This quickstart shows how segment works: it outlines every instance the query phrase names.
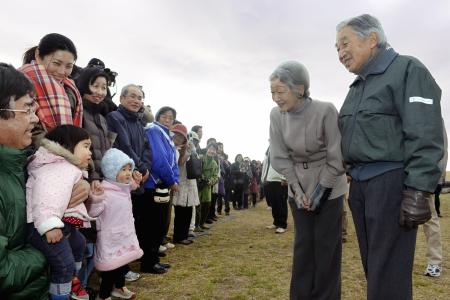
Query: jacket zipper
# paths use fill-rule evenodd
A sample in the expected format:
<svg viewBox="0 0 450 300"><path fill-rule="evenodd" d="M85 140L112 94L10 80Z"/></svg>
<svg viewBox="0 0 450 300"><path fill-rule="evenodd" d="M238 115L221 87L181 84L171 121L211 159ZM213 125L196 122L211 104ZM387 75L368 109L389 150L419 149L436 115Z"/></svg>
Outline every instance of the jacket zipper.
<svg viewBox="0 0 450 300"><path fill-rule="evenodd" d="M366 80L364 80L363 83L360 99L358 100L357 104L354 109L353 114L351 126L351 130L348 142L347 143L347 152L345 156L348 156L353 135L356 122L357 112L359 108L363 98L365 89Z"/></svg>

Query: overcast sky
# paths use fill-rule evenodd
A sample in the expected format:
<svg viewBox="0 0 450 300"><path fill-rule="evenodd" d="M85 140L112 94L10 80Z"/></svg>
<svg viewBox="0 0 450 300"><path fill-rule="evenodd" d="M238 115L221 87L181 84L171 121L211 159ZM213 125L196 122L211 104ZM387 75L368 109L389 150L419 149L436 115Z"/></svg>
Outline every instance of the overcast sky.
<svg viewBox="0 0 450 300"><path fill-rule="evenodd" d="M443 118L449 123L450 109L447 103L450 85L450 0L377 0L355 1L206 0L112 1L14 1L3 1L0 22L0 61L20 66L23 52L38 43L45 34L55 32L68 36L76 45L78 52L78 65L85 66L93 56L102 59L108 67L118 72L118 93L123 85L130 83L142 84L146 93L146 104L151 104L154 114L161 106L168 105L177 109L179 119L189 128L197 124L204 125L203 146L209 137L214 137L223 142L232 162L237 152L255 159L262 159L268 143L269 113L274 104L271 99L268 77L278 64L287 60L298 60L306 66L311 74L311 98L332 102L339 110L354 76L339 63L334 45L336 24L350 17L369 12L379 19L393 48L400 53L416 56L427 66L442 89Z"/></svg>

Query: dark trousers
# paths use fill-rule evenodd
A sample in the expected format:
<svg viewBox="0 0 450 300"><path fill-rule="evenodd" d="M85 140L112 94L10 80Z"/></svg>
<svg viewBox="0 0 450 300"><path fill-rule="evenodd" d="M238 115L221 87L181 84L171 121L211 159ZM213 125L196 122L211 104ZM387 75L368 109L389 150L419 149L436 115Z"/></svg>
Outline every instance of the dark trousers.
<svg viewBox="0 0 450 300"><path fill-rule="evenodd" d="M252 206L254 207L256 206L257 198L257 193L252 193Z"/></svg>
<svg viewBox="0 0 450 300"><path fill-rule="evenodd" d="M341 262L342 250L341 213L343 202L343 196L325 201L319 214L297 209L293 199L289 199L295 227L294 252L292 274L290 289L290 300L306 300L310 299L319 300L333 300L340 299L341 295Z"/></svg>
<svg viewBox="0 0 450 300"><path fill-rule="evenodd" d="M200 208L199 213L200 211L199 220L199 225L202 226L204 225L207 219L207 217L209 213L210 205L212 203L208 202L201 202L200 204Z"/></svg>
<svg viewBox="0 0 450 300"><path fill-rule="evenodd" d="M192 207L174 206L175 211L174 224L174 229L173 240L174 242L178 242L184 240L188 238L189 229L192 216Z"/></svg>
<svg viewBox="0 0 450 300"><path fill-rule="evenodd" d="M229 196L228 198L226 194L225 196L219 194L217 200L217 210L218 214L222 214L223 206L225 206L225 207L224 211L227 213L231 212L230 211Z"/></svg>
<svg viewBox="0 0 450 300"><path fill-rule="evenodd" d="M123 288L125 285L125 274L129 271L127 270L129 269L124 266L121 267L110 271L101 272L101 276L102 280L100 286L99 297L103 299L110 297L113 287L118 288Z"/></svg>
<svg viewBox="0 0 450 300"><path fill-rule="evenodd" d="M218 194L216 193L212 193L211 198L211 202L208 214L207 219L212 220L212 219L217 217L215 212L216 210L216 205L218 197Z"/></svg>
<svg viewBox="0 0 450 300"><path fill-rule="evenodd" d="M133 197L133 212L135 219L135 223L136 231L139 243L144 252L144 254L141 259L141 270L144 271L152 268L154 264L159 263L159 259L158 252L164 236L169 203L156 203L154 200L155 189L145 189L144 194Z"/></svg>
<svg viewBox="0 0 450 300"><path fill-rule="evenodd" d="M440 184L438 184L434 193L435 197L435 206L436 212L438 215L439 216L441 215L440 208L440 194L442 190L442 185Z"/></svg>
<svg viewBox="0 0 450 300"><path fill-rule="evenodd" d="M399 218L404 178L404 169L396 169L362 182L352 181L350 186L349 203L352 214L358 240L362 262L367 280L367 300L390 299L403 300L412 299L412 275L417 229L407 231L399 226Z"/></svg>
<svg viewBox="0 0 450 300"><path fill-rule="evenodd" d="M245 192L243 194L243 201L242 208L247 209L248 207L248 203L249 193Z"/></svg>
<svg viewBox="0 0 450 300"><path fill-rule="evenodd" d="M242 208L243 196L243 187L240 185L238 185L234 187L233 192L233 207L238 209Z"/></svg>
<svg viewBox="0 0 450 300"><path fill-rule="evenodd" d="M75 262L82 262L84 256L85 246L85 238L75 227L68 223L64 222L64 226L62 229L63 237L59 242L51 244L47 242L45 234L41 236L34 226L34 223L28 223L28 242L34 247L44 254L50 267L50 282L53 283L59 284L71 282L72 276L76 273L75 266Z"/></svg>
<svg viewBox="0 0 450 300"><path fill-rule="evenodd" d="M287 202L288 192L287 185L282 186L281 182L272 181L267 183L266 182L264 189L267 201L271 203L272 209L272 215L274 220L273 225L282 228L287 229L287 221L288 213Z"/></svg>

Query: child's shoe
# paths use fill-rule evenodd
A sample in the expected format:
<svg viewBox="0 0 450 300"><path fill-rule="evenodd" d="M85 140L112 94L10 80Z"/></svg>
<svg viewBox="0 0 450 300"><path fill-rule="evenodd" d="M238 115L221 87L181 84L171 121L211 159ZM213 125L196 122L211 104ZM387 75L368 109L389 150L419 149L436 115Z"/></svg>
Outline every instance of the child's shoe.
<svg viewBox="0 0 450 300"><path fill-rule="evenodd" d="M82 300L89 300L89 295L86 291L81 285L81 283L78 277L73 277L72 281L71 294L71 299Z"/></svg>
<svg viewBox="0 0 450 300"><path fill-rule="evenodd" d="M112 292L111 291L111 296L123 299L134 299L136 296L137 295L133 292L132 292L129 290L124 286L124 287L117 289L119 288L114 288Z"/></svg>

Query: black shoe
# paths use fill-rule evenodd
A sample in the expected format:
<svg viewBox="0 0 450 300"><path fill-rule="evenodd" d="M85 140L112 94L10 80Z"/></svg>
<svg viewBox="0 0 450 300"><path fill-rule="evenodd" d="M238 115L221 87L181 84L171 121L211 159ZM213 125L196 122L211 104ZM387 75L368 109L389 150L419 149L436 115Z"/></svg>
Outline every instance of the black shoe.
<svg viewBox="0 0 450 300"><path fill-rule="evenodd" d="M157 263L150 268L148 268L141 266L140 271L144 273L161 274L163 274L167 272L167 269Z"/></svg>
<svg viewBox="0 0 450 300"><path fill-rule="evenodd" d="M158 256L161 257L166 257L167 255L167 254L162 252L158 252Z"/></svg>
<svg viewBox="0 0 450 300"><path fill-rule="evenodd" d="M218 221L218 220L217 216L213 216L215 217L212 217L213 222L214 221Z"/></svg>
<svg viewBox="0 0 450 300"><path fill-rule="evenodd" d="M212 224L213 222L213 220L209 219L204 222L207 224Z"/></svg>
<svg viewBox="0 0 450 300"><path fill-rule="evenodd" d="M200 225L200 228L204 230L208 230L211 228L209 227L204 225Z"/></svg>
<svg viewBox="0 0 450 300"><path fill-rule="evenodd" d="M156 264L166 269L168 269L172 266L171 265L167 263L163 263L159 262L161 263Z"/></svg>
<svg viewBox="0 0 450 300"><path fill-rule="evenodd" d="M180 241L178 241L174 243L185 245L189 245L193 243L193 241L189 239L185 239Z"/></svg>

